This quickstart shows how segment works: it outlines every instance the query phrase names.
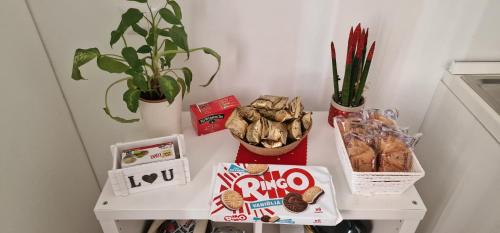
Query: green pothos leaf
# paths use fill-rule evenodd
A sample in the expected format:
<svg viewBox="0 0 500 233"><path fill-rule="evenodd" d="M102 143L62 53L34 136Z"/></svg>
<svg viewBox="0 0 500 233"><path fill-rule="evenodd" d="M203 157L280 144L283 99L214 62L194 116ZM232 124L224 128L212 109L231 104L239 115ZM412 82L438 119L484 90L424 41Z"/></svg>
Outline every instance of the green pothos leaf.
<svg viewBox="0 0 500 233"><path fill-rule="evenodd" d="M174 11L175 15L178 19L182 19L182 14L181 9L177 2L173 1L173 0L169 1L168 2L168 3L172 8Z"/></svg>
<svg viewBox="0 0 500 233"><path fill-rule="evenodd" d="M131 88L133 89L128 89L123 95L123 101L126 103L127 107L130 111L135 113L137 111L139 103L140 91L140 90Z"/></svg>
<svg viewBox="0 0 500 233"><path fill-rule="evenodd" d="M146 53L150 53L152 50L150 46L148 45L143 45L137 49L137 52L140 53L144 54Z"/></svg>
<svg viewBox="0 0 500 233"><path fill-rule="evenodd" d="M130 86L132 86L139 89L140 91L145 92L149 90L149 87L146 79L143 73L141 72L137 72L137 71L133 69L130 69L125 72L125 73L131 75L132 77L131 79L127 80L127 85L131 88ZM131 85L128 84L130 83Z"/></svg>
<svg viewBox="0 0 500 233"><path fill-rule="evenodd" d="M140 74L138 75L133 77L133 81L134 85L138 87L142 92L145 92L149 90L148 84L145 78L142 74Z"/></svg>
<svg viewBox="0 0 500 233"><path fill-rule="evenodd" d="M182 92L182 97L183 99L186 92L186 85L185 81L181 78L177 78L177 82L178 82L181 88Z"/></svg>
<svg viewBox="0 0 500 233"><path fill-rule="evenodd" d="M150 46L154 46L157 35L155 31L151 28L148 35L145 40L146 40L146 43Z"/></svg>
<svg viewBox="0 0 500 233"><path fill-rule="evenodd" d="M211 56L215 57L218 63L217 69L216 69L215 73L211 76L209 80L206 84L200 86L207 87L211 83L220 69L221 63L221 56L215 51L209 48L205 48L207 47L203 48L204 53L207 54L211 55Z"/></svg>
<svg viewBox="0 0 500 233"><path fill-rule="evenodd" d="M95 58L101 54L97 48L90 48L88 49L77 49L75 52L73 62L72 73L71 77L75 80L80 80L85 79L81 74L80 70L79 68L83 65L87 63Z"/></svg>
<svg viewBox="0 0 500 233"><path fill-rule="evenodd" d="M190 69L186 67L183 67L182 70L187 88L187 92L190 92L190 87L192 80L192 73Z"/></svg>
<svg viewBox="0 0 500 233"><path fill-rule="evenodd" d="M159 78L160 89L165 96L166 100L171 104L172 104L175 98L179 93L180 92L180 88L178 83L175 79L170 76L166 75L164 75Z"/></svg>
<svg viewBox="0 0 500 233"><path fill-rule="evenodd" d="M131 78L127 80L127 87L130 89L136 89L138 88L134 83L132 79L133 78Z"/></svg>
<svg viewBox="0 0 500 233"><path fill-rule="evenodd" d="M124 47L121 52L123 57L127 62L130 66L134 67L134 66L138 65L139 59L137 53L137 51L132 47Z"/></svg>
<svg viewBox="0 0 500 233"><path fill-rule="evenodd" d="M133 24L132 27L133 31L140 35L144 37L146 37L148 33L147 30L143 29L142 27L137 24Z"/></svg>
<svg viewBox="0 0 500 233"><path fill-rule="evenodd" d="M129 8L123 15L122 13L122 18L120 23L117 29L111 32L111 34L110 45L113 46L123 35L128 28L133 25L138 23L143 17L143 13L139 10L135 8Z"/></svg>
<svg viewBox="0 0 500 233"><path fill-rule="evenodd" d="M187 52L187 56L189 59L189 48L187 39L187 35L184 29L184 27L177 26L173 26L170 30L169 33L172 40L177 46L178 47L182 49Z"/></svg>
<svg viewBox="0 0 500 233"><path fill-rule="evenodd" d="M165 40L164 51L174 50L177 50L177 47L175 43L168 39ZM165 60L165 64L169 67L171 66L171 60L178 54L174 53L169 53L164 56Z"/></svg>
<svg viewBox="0 0 500 233"><path fill-rule="evenodd" d="M108 108L104 107L103 109L108 116L114 120L115 120L121 123L130 123L137 122L140 120L136 118L134 119L126 119L124 118L111 115L111 114Z"/></svg>
<svg viewBox="0 0 500 233"><path fill-rule="evenodd" d="M171 24L176 25L181 24L181 22L179 18L170 10L166 8L163 8L158 11L161 17L167 22Z"/></svg>
<svg viewBox="0 0 500 233"><path fill-rule="evenodd" d="M114 58L108 56L102 55L97 57L97 61L98 67L103 70L112 73L122 73L128 70L129 66L121 62Z"/></svg>
<svg viewBox="0 0 500 233"><path fill-rule="evenodd" d="M168 30L162 29L158 29L157 31L159 35L166 37L169 37L170 35Z"/></svg>

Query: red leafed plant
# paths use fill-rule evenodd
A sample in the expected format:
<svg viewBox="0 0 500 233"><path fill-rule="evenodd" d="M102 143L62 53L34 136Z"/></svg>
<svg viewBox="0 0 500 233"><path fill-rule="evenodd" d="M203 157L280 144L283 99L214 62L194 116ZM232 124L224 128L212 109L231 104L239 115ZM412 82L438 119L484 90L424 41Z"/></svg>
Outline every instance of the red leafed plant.
<svg viewBox="0 0 500 233"><path fill-rule="evenodd" d="M349 35L346 59L346 63L344 77L341 90L339 90L339 77L337 70L335 46L333 42L331 42L331 52L333 75L334 92L333 99L336 103L346 107L356 107L362 105L362 98L364 89L374 52L375 46L375 40L371 45L367 55L366 52L367 50L368 34L369 29L363 29L359 23L355 29L351 27Z"/></svg>

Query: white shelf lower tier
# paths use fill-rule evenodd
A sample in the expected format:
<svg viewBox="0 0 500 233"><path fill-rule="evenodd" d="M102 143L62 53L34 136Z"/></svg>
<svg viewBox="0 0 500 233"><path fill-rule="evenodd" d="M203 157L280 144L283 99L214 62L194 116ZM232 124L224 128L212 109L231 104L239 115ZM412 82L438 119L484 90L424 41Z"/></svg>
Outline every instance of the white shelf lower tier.
<svg viewBox="0 0 500 233"><path fill-rule="evenodd" d="M115 220L166 219L207 219L209 215L210 186L213 166L221 162L233 162L236 156L239 143L231 137L227 130L221 131L203 136L197 136L193 130L190 122L189 113L183 112L183 132L186 144L186 156L189 160L191 173L191 182L185 185L167 187L122 197L114 196L109 180L103 188L94 210L97 217L106 233L118 233ZM308 137L308 149L307 165L326 166L332 175L335 188L338 207L344 219L397 220L399 224L399 232L413 233L426 212L425 206L416 189L412 187L401 195L371 196L373 197L353 195L350 191L343 173L335 145L333 128L327 123L327 112L313 112L313 127ZM126 137L122 141L129 141L147 138L140 131Z"/></svg>
<svg viewBox="0 0 500 233"><path fill-rule="evenodd" d="M372 222L372 233L395 233L399 232L401 224L401 220L377 220ZM145 222L144 220L122 220L117 223L120 233L141 233ZM280 226L282 225L264 224L262 232L267 233L280 233ZM252 224L228 223L245 230L248 233L252 233L253 229ZM304 232L302 226L293 226L299 229L296 233L300 233Z"/></svg>

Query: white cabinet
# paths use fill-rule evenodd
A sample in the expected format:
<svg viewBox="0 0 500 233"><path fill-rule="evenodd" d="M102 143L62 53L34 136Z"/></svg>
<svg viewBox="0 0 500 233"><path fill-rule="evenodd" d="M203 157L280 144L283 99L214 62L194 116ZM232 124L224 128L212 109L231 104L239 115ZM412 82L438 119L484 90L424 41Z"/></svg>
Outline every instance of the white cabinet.
<svg viewBox="0 0 500 233"><path fill-rule="evenodd" d="M203 136L196 136L189 121L189 115L186 111L183 115L183 131L186 143L186 157L189 158L191 174L191 182L185 185L154 190L147 192L130 195L126 197L114 197L109 180L105 185L94 210L103 228L105 233L129 232L118 224L117 220L121 223L129 220L146 219L207 219L209 215L210 186L214 165L220 162L233 162L239 145L226 130ZM338 207L344 219L364 219L377 220L375 224L376 232L394 232L413 233L427 210L414 186L401 195L376 196L372 197L352 195L346 182L341 166L335 145L334 132L327 122L327 112L313 112L314 125L308 137L308 157L307 164L327 167L333 177ZM263 232L274 231L275 227L264 226ZM254 226L254 232L259 232L260 226Z"/></svg>
<svg viewBox="0 0 500 233"><path fill-rule="evenodd" d="M460 233L470 232L481 233L498 232L500 228L499 218L500 214L500 200L498 196L500 189L500 144L496 141L471 112L461 97L461 90L468 87L462 83L459 76L447 76L437 89L421 129L424 135L416 150L422 165L425 169L427 175L416 185L429 209L418 231L424 233ZM478 103L473 107L478 107Z"/></svg>

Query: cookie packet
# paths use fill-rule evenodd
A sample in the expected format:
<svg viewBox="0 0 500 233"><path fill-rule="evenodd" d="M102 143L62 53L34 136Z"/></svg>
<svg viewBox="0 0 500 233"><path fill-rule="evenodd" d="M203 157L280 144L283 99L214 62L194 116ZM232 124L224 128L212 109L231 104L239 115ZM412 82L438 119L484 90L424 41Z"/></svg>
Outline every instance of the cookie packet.
<svg viewBox="0 0 500 233"><path fill-rule="evenodd" d="M175 153L174 145L171 141L166 143L164 143L134 148L128 149L121 152L121 168L123 168L149 163L162 161L175 159L180 157Z"/></svg>
<svg viewBox="0 0 500 233"><path fill-rule="evenodd" d="M282 224L327 225L337 225L342 219L335 200L335 192L331 176L325 167L315 166L302 166L234 163L221 163L214 167L214 172L212 186L212 197L210 201L210 219L214 221L233 222L258 222Z"/></svg>
<svg viewBox="0 0 500 233"><path fill-rule="evenodd" d="M386 127L393 128L398 128L398 126L396 120L398 119L399 115L399 111L396 109L387 109L383 110L373 108L375 109L365 109L362 114L363 114L363 118L367 120L372 120Z"/></svg>
<svg viewBox="0 0 500 233"><path fill-rule="evenodd" d="M378 153L379 151L378 171L383 172L410 172L412 168L413 149L418 142L422 134L410 135L397 130L385 129L377 136L377 143L376 145Z"/></svg>

